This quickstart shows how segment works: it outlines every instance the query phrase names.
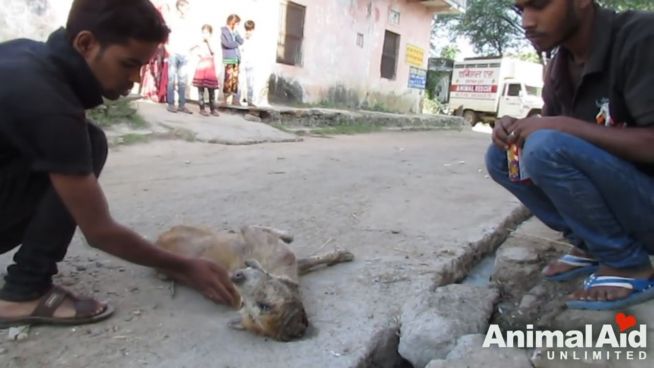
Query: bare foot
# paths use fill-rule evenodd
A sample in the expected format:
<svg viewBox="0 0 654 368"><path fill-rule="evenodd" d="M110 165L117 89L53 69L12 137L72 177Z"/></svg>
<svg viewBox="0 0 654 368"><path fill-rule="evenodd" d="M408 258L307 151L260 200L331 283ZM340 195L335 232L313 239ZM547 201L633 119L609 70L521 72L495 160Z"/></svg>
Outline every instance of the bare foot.
<svg viewBox="0 0 654 368"><path fill-rule="evenodd" d="M0 300L0 319L10 319L30 316L34 311L41 299L40 298L35 300L24 302L16 302ZM70 318L75 317L76 311L73 304L73 300L68 296L61 305L54 311L54 317L59 318ZM96 314L101 313L106 308L106 304L102 303L96 301Z"/></svg>
<svg viewBox="0 0 654 368"><path fill-rule="evenodd" d="M580 267L580 266L571 265L566 263L560 262L558 259L551 262L543 269L542 274L547 277L548 276L552 276L566 272L574 269ZM580 257L589 258L593 258L590 254L578 248L573 247L569 254Z"/></svg>
<svg viewBox="0 0 654 368"><path fill-rule="evenodd" d="M597 286L586 290L579 290L568 296L568 300L608 301L617 300L625 298L631 294L632 290L627 288L611 286ZM605 266L601 266L595 274L598 276L614 276L641 279L650 279L654 277L654 270L650 264L649 266L638 269L616 269Z"/></svg>

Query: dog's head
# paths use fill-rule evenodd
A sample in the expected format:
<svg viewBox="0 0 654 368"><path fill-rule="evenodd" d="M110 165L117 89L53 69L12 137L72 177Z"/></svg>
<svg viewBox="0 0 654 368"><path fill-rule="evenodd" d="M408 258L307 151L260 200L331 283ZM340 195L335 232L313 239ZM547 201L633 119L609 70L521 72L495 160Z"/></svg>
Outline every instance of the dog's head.
<svg viewBox="0 0 654 368"><path fill-rule="evenodd" d="M303 336L308 326L308 320L300 296L298 284L290 280L267 273L258 262L251 260L246 262L246 268L237 270L231 275L231 279L241 296L242 300L242 306L241 311L243 328L282 341L288 341Z"/></svg>

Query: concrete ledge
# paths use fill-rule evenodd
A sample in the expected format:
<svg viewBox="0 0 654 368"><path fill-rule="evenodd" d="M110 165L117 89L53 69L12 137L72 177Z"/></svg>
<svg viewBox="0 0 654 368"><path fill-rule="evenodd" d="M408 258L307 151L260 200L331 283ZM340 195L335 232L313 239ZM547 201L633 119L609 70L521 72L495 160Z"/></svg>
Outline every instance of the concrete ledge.
<svg viewBox="0 0 654 368"><path fill-rule="evenodd" d="M399 114L362 110L356 111L320 108L297 108L280 106L260 107L228 106L222 105L221 109L258 118L264 123L295 127L328 127L359 124L375 126L385 128L404 128L414 130L437 130L441 129L450 130L462 130L465 124L462 117L442 115L431 115L423 114L419 115Z"/></svg>
<svg viewBox="0 0 654 368"><path fill-rule="evenodd" d="M469 243L463 255L454 260L449 266L442 269L437 275L434 280L433 288L461 281L468 275L474 266L484 258L494 253L504 242L515 229L522 223L531 217L530 211L522 205L518 205L495 229L485 235L479 240L473 243Z"/></svg>

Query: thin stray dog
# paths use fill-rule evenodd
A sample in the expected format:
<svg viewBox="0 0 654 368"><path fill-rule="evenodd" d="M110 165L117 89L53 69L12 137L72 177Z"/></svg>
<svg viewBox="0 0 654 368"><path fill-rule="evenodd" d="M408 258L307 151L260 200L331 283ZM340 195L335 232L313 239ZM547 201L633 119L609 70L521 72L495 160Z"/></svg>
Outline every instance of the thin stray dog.
<svg viewBox="0 0 654 368"><path fill-rule="evenodd" d="M177 254L189 257L201 257L215 262L230 271L230 277L241 297L240 319L229 324L232 328L243 329L281 341L289 341L303 336L309 324L299 291L299 276L309 272L321 265L331 266L338 263L351 261L355 258L351 252L339 250L298 260L289 245L293 240L293 236L286 232L268 227L256 226L244 226L238 232L230 231L215 232L208 229L186 226L176 226L158 236L156 244L161 247Z"/></svg>

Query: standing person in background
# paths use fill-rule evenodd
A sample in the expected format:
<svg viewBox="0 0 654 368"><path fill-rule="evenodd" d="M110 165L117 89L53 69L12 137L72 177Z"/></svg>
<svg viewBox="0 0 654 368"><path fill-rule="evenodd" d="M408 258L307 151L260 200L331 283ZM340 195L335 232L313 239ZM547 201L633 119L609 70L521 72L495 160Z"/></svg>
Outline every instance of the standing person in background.
<svg viewBox="0 0 654 368"><path fill-rule="evenodd" d="M192 49L197 53L199 58L193 80L192 85L198 88L198 101L201 115L206 116L210 115L205 109L206 105L204 101L205 93L207 89L208 97L208 105L210 110L210 114L214 116L220 116L215 108L215 91L219 86L218 78L216 74L214 56L214 49L211 44L213 29L210 25L206 24L202 26L203 41Z"/></svg>
<svg viewBox="0 0 654 368"><path fill-rule="evenodd" d="M167 95L168 111L175 113L179 111L189 114L193 114L185 105L186 101L187 67L190 50L189 43L193 36L191 29L191 25L188 18L189 4L188 0L176 0L176 11L172 11L167 23L171 30L167 46L167 50L169 55L168 62L168 76ZM177 83L178 101L178 108L175 107L175 86Z"/></svg>
<svg viewBox="0 0 654 368"><path fill-rule="evenodd" d="M255 27L255 21L249 20L244 23L245 33L245 38L243 46L241 48L242 64L245 75L246 88L247 92L246 97L246 102L248 106L256 106L258 103L258 98L256 101L254 94L256 88L255 69L255 62L258 46L256 43L256 39L253 35Z"/></svg>
<svg viewBox="0 0 654 368"><path fill-rule="evenodd" d="M161 44L148 64L142 67L141 72L140 94L145 98L158 103L165 103L167 96L168 73L167 56L164 44ZM151 2L155 5L156 10L161 14L165 19L170 11L170 7L167 3L160 0Z"/></svg>
<svg viewBox="0 0 654 368"><path fill-rule="evenodd" d="M165 46L161 45L157 49L152 59L141 69L141 95L145 98L158 103L162 103L166 101L167 87L167 67Z"/></svg>
<svg viewBox="0 0 654 368"><path fill-rule="evenodd" d="M239 16L235 14L230 14L227 19L227 25L221 28L221 41L223 58L223 62L225 66L225 75L224 79L223 92L225 96L225 105L232 96L232 104L239 104L238 90L239 82L239 68L241 56L239 48L243 43L243 39L238 33L236 29L241 20Z"/></svg>

